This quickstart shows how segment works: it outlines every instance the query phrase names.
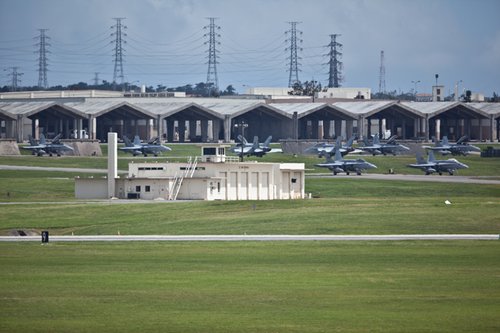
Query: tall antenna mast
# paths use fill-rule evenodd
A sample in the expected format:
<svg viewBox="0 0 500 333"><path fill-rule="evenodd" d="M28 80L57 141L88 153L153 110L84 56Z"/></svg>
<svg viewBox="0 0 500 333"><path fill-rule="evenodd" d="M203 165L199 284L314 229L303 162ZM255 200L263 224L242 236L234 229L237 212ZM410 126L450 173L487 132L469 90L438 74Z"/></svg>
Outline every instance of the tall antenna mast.
<svg viewBox="0 0 500 333"><path fill-rule="evenodd" d="M120 83L122 86L124 82L123 61L123 57L124 49L122 44L124 44L127 42L122 38L128 35L123 31L128 27L122 25L122 21L126 18L113 18L116 22L116 24L110 27L113 29L114 27L115 31L110 35L115 37L114 44L115 44L114 51L114 64L113 85L113 89L116 89L117 79L120 79Z"/></svg>
<svg viewBox="0 0 500 333"><path fill-rule="evenodd" d="M331 40L329 45L330 49L329 55L330 59L328 63L329 65L329 82L328 87L341 87L340 83L343 79L341 73L343 63L339 60L342 56L341 52L343 45L337 42L336 38L342 35L338 34L330 34Z"/></svg>
<svg viewBox="0 0 500 333"><path fill-rule="evenodd" d="M47 75L47 70L48 64L47 53L50 53L47 48L51 45L46 41L51 38L47 36L46 37L45 32L49 29L38 29L40 35L34 38L39 38L39 42L34 45L38 47L38 71L39 75L38 82L38 87L46 89L48 88Z"/></svg>
<svg viewBox="0 0 500 333"><path fill-rule="evenodd" d="M215 31L220 30L220 26L216 25L215 22L216 18L209 18L210 24L203 29L209 29L209 33L204 34L204 38L208 36L208 41L204 44L209 44L208 55L208 65L207 78L206 83L209 90L208 92L210 97L212 92L218 92L219 90L217 70L217 52L216 45L220 45L216 38L222 36Z"/></svg>
<svg viewBox="0 0 500 333"><path fill-rule="evenodd" d="M25 73L21 73L17 72L18 68L19 67L10 67L11 70L12 68L12 72L7 75L11 77L11 91L16 91L19 83L21 82L20 77Z"/></svg>
<svg viewBox="0 0 500 333"><path fill-rule="evenodd" d="M302 22L288 22L291 26L290 30L286 31L285 34L290 34L290 37L285 41L290 43L290 47L286 48L285 51L290 51L290 56L286 59L289 59L289 82L288 86L293 87L296 83L300 83L298 76L299 69L299 65L302 65L297 61L302 58L298 56L298 50L302 51L302 48L298 47L298 43L302 43L303 40L297 38L297 34L302 35L302 31L298 31L296 28L297 24Z"/></svg>
<svg viewBox="0 0 500 333"><path fill-rule="evenodd" d="M380 54L380 61L379 80L379 93L386 93L385 76L385 68L384 51L382 50Z"/></svg>

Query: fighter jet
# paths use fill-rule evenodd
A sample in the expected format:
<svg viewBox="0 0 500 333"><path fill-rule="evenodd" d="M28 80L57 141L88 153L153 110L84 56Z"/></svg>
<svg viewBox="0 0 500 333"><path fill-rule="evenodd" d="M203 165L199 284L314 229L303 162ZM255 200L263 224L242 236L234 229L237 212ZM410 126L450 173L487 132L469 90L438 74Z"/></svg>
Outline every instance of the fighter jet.
<svg viewBox="0 0 500 333"><path fill-rule="evenodd" d="M398 137L395 135L391 136L386 143L380 143L380 140L378 134L376 134L373 139L371 146L365 139L365 145L358 148L364 151L370 152L373 156L381 154L385 156L385 155L390 154L394 155L394 156L403 151L409 151L409 148L401 144L397 144L395 140Z"/></svg>
<svg viewBox="0 0 500 333"><path fill-rule="evenodd" d="M357 175L361 175L361 171L368 169L377 168L375 165L368 162L363 159L355 159L357 160L349 159L343 159L341 154L340 149L336 149L335 154L335 159L333 160L328 156L325 163L316 164L316 166L321 167L325 167L332 171L334 176L335 175L340 172L345 172L348 176L352 172L356 172Z"/></svg>
<svg viewBox="0 0 500 333"><path fill-rule="evenodd" d="M480 148L469 144L467 144L468 138L467 136L463 136L454 144L449 144L447 136L443 136L442 142L438 142L433 146L423 146L423 148L428 149L432 151L437 151L443 155L447 155L451 153L453 155L461 155L465 156L472 151L479 152L482 150Z"/></svg>
<svg viewBox="0 0 500 333"><path fill-rule="evenodd" d="M33 155L42 156L45 154L51 156L55 155L60 156L66 152L75 150L73 148L60 142L61 133L52 139L50 143L47 142L45 136L41 133L39 142L37 143L35 139L30 135L28 136L30 144L31 145L22 147L22 148L26 149L31 150Z"/></svg>
<svg viewBox="0 0 500 333"><path fill-rule="evenodd" d="M282 149L276 148L270 148L270 143L272 139L272 136L269 136L264 143L259 143L258 136L255 136L253 143L249 143L243 136L239 135L238 138L241 142L235 146L231 150L232 152L239 155L240 157L247 156L247 157L252 156L262 157L267 153L273 153L282 152Z"/></svg>
<svg viewBox="0 0 500 333"><path fill-rule="evenodd" d="M304 150L305 153L311 153L318 154L318 157L330 157L335 155L336 146L340 147L340 151L342 156L344 156L349 153L356 151L352 146L355 136L353 136L346 142L345 146L341 144L341 137L338 137L335 144L323 143L319 143Z"/></svg>
<svg viewBox="0 0 500 333"><path fill-rule="evenodd" d="M125 144L125 147L118 148L125 152L130 153L135 156L143 154L146 158L148 154L152 154L157 157L159 153L164 152L171 151L171 148L168 147L161 144L158 137L153 139L146 143L142 143L139 136L137 134L134 138L134 142L131 142L129 138L123 135L123 140Z"/></svg>
<svg viewBox="0 0 500 333"><path fill-rule="evenodd" d="M447 172L451 175L453 175L455 170L460 169L468 168L468 166L460 162L455 159L441 160L436 160L431 149L428 153L427 161L425 161L421 154L416 154L417 164L409 164L407 167L418 168L425 171L425 175L429 175L436 172L441 176L443 172Z"/></svg>

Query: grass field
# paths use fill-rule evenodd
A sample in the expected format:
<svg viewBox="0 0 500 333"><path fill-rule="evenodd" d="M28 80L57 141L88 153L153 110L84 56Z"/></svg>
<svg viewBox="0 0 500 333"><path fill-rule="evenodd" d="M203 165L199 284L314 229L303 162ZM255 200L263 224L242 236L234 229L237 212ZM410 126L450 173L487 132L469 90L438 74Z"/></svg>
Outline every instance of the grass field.
<svg viewBox="0 0 500 333"><path fill-rule="evenodd" d="M271 243L248 242L240 243L178 243L48 244L0 244L0 295L0 331L5 332L498 332L500 328L498 318L500 299L499 281L500 271L499 243L495 241L423 242L365 242L361 243L297 242Z"/></svg>
<svg viewBox="0 0 500 333"><path fill-rule="evenodd" d="M113 243L0 243L0 332L496 332L500 331L500 245L499 241L410 241L406 242L361 242ZM37 171L0 171L0 235L17 229L49 230L51 234L267 234L331 234L500 233L500 186L492 185L391 181L382 181L359 178L306 178L306 191L314 196L312 200L272 201L147 203L118 204L105 202L85 204L74 199L74 176L102 176L97 174ZM106 168L106 158L40 158L26 156L11 158L0 157L0 164L56 166L86 168ZM468 156L465 161L472 168L465 170L475 176L500 177L500 160ZM390 168L412 172L405 164L414 162L412 157L366 157L380 166L377 172ZM274 154L258 160L305 162L309 173L326 171L312 167L319 158ZM120 156L119 166L123 170L130 159ZM194 148L185 144L183 155L189 155Z"/></svg>

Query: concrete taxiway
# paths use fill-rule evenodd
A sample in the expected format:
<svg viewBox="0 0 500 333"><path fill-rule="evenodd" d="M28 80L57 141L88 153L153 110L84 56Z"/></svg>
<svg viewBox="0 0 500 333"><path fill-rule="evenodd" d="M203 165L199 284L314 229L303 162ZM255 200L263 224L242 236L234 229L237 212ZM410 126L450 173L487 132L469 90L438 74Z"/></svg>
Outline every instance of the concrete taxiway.
<svg viewBox="0 0 500 333"><path fill-rule="evenodd" d="M125 242L132 241L155 242L163 241L172 242L215 242L238 241L270 241L274 242L281 241L407 241L430 240L500 240L500 234L409 234L407 235L100 235L78 236L49 236L49 242ZM0 242L41 242L41 236L0 236Z"/></svg>

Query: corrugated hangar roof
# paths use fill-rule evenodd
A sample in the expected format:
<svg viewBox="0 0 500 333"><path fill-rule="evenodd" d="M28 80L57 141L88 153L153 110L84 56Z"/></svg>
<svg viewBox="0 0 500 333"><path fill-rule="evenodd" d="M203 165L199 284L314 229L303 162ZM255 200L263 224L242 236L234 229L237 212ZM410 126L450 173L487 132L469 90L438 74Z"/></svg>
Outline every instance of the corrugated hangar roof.
<svg viewBox="0 0 500 333"><path fill-rule="evenodd" d="M350 113L357 115L362 115L376 112L396 103L397 102L391 101L358 101L356 102L339 102L333 103L333 105Z"/></svg>

